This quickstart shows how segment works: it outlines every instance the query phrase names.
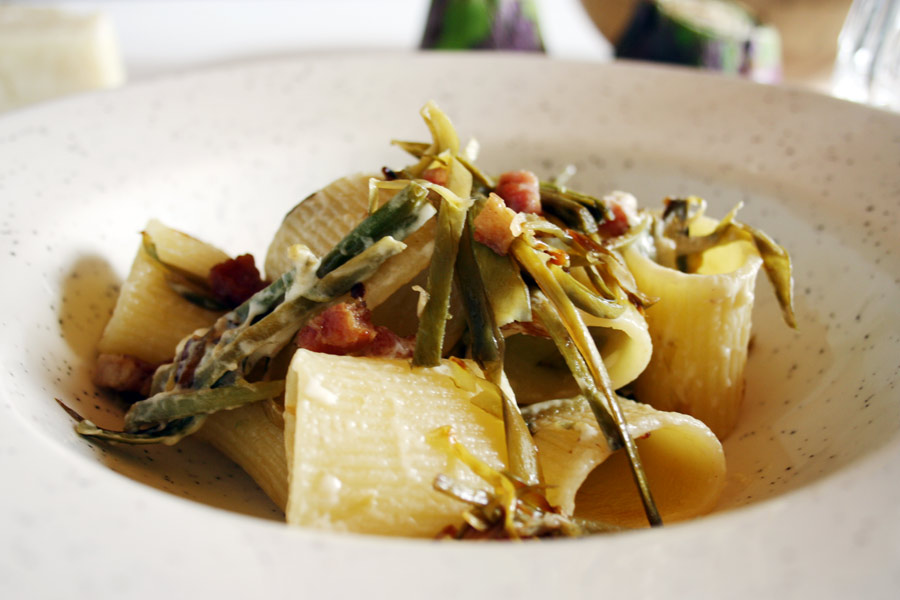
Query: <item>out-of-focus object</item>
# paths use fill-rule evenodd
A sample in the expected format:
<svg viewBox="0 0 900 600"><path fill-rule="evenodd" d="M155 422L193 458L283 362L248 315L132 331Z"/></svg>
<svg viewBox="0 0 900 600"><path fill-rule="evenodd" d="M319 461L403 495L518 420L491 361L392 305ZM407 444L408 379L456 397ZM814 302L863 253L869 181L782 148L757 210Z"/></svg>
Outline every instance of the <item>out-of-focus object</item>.
<svg viewBox="0 0 900 600"><path fill-rule="evenodd" d="M782 82L816 89L823 92L831 92L831 78L836 56L838 36L852 0L741 0L741 4L748 6L757 16L759 21L775 28L780 35L781 45ZM586 11L607 40L614 44L620 39L634 12L635 6L643 0L581 0Z"/></svg>
<svg viewBox="0 0 900 600"><path fill-rule="evenodd" d="M543 52L544 48L540 32L537 13L532 0L432 0L421 47L427 49L494 50L509 50Z"/></svg>
<svg viewBox="0 0 900 600"><path fill-rule="evenodd" d="M833 93L840 97L900 111L900 0L854 0L839 37L837 58L833 78Z"/></svg>
<svg viewBox="0 0 900 600"><path fill-rule="evenodd" d="M728 0L643 0L636 5L629 23L614 46L617 57L696 66L731 74L741 75L760 82L773 83L781 80L781 40L776 28L759 23L759 19L744 5Z"/></svg>
<svg viewBox="0 0 900 600"><path fill-rule="evenodd" d="M102 14L72 14L53 9L12 5L0 5L0 112L31 103L71 93L116 86L124 81L124 71L111 22Z"/></svg>
<svg viewBox="0 0 900 600"><path fill-rule="evenodd" d="M628 25L634 12L635 7L640 0L582 0L582 4L591 19L604 36L611 44L615 44L621 37Z"/></svg>
<svg viewBox="0 0 900 600"><path fill-rule="evenodd" d="M820 91L828 91L830 77L836 54L838 34L852 0L741 0L755 11L761 21L775 27L781 35L783 79L785 83L796 84L814 88Z"/></svg>

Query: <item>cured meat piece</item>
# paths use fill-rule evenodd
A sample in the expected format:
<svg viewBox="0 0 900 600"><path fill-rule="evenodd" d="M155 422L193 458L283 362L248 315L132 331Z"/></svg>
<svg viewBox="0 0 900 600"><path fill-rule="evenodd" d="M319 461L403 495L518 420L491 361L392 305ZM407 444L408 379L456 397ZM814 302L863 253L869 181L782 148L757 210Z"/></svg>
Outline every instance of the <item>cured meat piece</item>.
<svg viewBox="0 0 900 600"><path fill-rule="evenodd" d="M210 286L215 296L224 303L231 307L235 307L239 305L265 286L259 272L254 263L253 255L245 254L232 259L227 260L212 267L209 273L209 280Z"/></svg>
<svg viewBox="0 0 900 600"><path fill-rule="evenodd" d="M335 355L345 355L396 358L411 358L415 343L414 336L402 338L386 327L373 325L371 313L363 301L356 300L338 304L330 307L315 317L297 333L295 342L298 347L317 352Z"/></svg>
<svg viewBox="0 0 900 600"><path fill-rule="evenodd" d="M542 213L540 194L540 182L537 176L531 171L523 170L503 173L499 178L495 191L513 211L538 214Z"/></svg>
<svg viewBox="0 0 900 600"><path fill-rule="evenodd" d="M132 356L119 354L100 354L97 359L92 379L97 386L122 392L135 392L145 396L149 394L151 382L156 366Z"/></svg>
<svg viewBox="0 0 900 600"><path fill-rule="evenodd" d="M514 238L511 226L516 216L515 212L509 208L497 194L491 193L480 213L474 218L474 239L490 248L499 254L504 255L508 252L509 247Z"/></svg>

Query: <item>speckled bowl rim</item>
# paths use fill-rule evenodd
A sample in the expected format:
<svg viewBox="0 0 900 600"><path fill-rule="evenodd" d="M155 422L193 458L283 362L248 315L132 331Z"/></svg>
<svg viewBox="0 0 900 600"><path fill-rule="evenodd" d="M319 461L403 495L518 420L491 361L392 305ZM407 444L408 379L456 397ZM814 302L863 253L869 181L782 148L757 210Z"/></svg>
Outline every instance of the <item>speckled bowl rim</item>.
<svg viewBox="0 0 900 600"><path fill-rule="evenodd" d="M228 597L289 593L344 598L361 594L397 598L430 596L435 598L517 596L594 597L601 593L621 592L633 597L686 595L748 597L763 593L784 597L837 597L859 592L867 597L888 597L900 584L900 440L895 437L851 466L801 489L772 500L689 524L588 540L512 545L435 544L296 530L191 503L163 494L148 494L147 488L65 452L20 424L10 395L0 386L0 465L12 492L0 497L3 537L0 587L15 593L54 596L63 594L140 597L157 596L161 581L167 591ZM517 64L587 76L588 64L514 56L386 56L293 59L236 66L136 86L121 93L85 97L20 111L0 120L0 131L13 129L19 119L45 118L50 124L65 109L93 110L138 96L208 85L222 78L238 79L262 70L313 64L351 73L373 68L397 69L409 73L455 65L483 74L498 73ZM699 82L733 100L737 88L757 100L762 93L776 106L796 102L834 116L878 114L873 110L794 90L752 88L742 82L710 79L710 75L639 65L589 65L601 77L636 71L649 83L674 78L687 87ZM14 376L13 357L5 352L4 380ZM109 514L106 505L128 506L128 514ZM3 327L19 336L14 319L6 317ZM16 251L3 237L3 256ZM897 116L886 117L900 133Z"/></svg>

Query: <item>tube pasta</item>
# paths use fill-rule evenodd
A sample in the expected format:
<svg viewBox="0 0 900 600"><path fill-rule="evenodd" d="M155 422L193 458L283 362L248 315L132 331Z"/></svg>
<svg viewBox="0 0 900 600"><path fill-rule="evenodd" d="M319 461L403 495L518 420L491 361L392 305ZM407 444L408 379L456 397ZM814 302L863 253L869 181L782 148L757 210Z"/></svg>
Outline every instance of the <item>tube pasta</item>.
<svg viewBox="0 0 900 600"><path fill-rule="evenodd" d="M219 314L203 309L186 300L170 288L166 281L163 268L154 262L142 247L138 251L127 279L124 283L112 315L98 344L99 353L130 355L153 364L163 363L171 359L177 345L182 338L198 328L210 325ZM154 241L161 259L205 278L212 266L229 258L226 254L210 245L167 227L158 221L152 219L144 228Z"/></svg>
<svg viewBox="0 0 900 600"><path fill-rule="evenodd" d="M221 411L209 417L197 435L244 469L247 473L282 511L286 509L288 493L287 485L288 475L284 437L284 426L280 407L276 407L271 401L254 403L234 410Z"/></svg>
<svg viewBox="0 0 900 600"><path fill-rule="evenodd" d="M647 523L623 454L610 451L585 400L578 397L570 400L554 400L531 405L522 410L540 451L541 463L546 481L548 500L568 514L625 527L640 527ZM654 497L665 522L679 521L704 514L713 509L725 484L725 458L720 442L703 423L687 415L658 411L646 405L621 398L620 402L626 416L630 433L637 441L646 473L653 484Z"/></svg>
<svg viewBox="0 0 900 600"><path fill-rule="evenodd" d="M629 302L622 301L626 311L614 319L602 319L582 312L584 319L600 351L609 374L614 389L618 389L634 381L650 362L653 347L647 321L635 306Z"/></svg>
<svg viewBox="0 0 900 600"><path fill-rule="evenodd" d="M414 536L433 536L446 526L459 524L463 504L432 489L433 479L440 473L477 488L484 483L445 450L427 441L430 434L440 427L451 426L457 439L472 453L495 468L502 469L506 463L502 420L471 402L478 394L458 386L446 361L437 367L413 369L406 360L331 356L298 349L289 369L285 402L285 439L289 468L289 496L285 518L290 523L321 528L368 533Z"/></svg>
<svg viewBox="0 0 900 600"><path fill-rule="evenodd" d="M647 294L661 299L645 312L654 349L650 363L633 385L637 398L659 409L682 412L700 418L723 440L733 429L738 419L744 391L743 377L750 333L755 281L762 261L752 244L740 240L704 252L701 266L696 273L687 274L659 265L632 246L625 251L625 259L639 286ZM709 219L703 225L709 229Z"/></svg>

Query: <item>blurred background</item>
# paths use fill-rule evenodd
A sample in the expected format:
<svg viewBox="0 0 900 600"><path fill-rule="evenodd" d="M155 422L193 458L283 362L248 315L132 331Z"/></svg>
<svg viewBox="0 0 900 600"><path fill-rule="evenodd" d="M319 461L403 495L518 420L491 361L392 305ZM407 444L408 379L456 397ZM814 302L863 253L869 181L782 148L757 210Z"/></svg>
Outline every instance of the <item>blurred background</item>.
<svg viewBox="0 0 900 600"><path fill-rule="evenodd" d="M87 88L108 87L209 66L288 55L365 51L411 52L423 49L541 51L554 58L597 61L625 58L684 64L773 84L786 84L853 98L836 87L835 70L839 35L851 7L851 0L587 0L127 0L43 2L0 0L0 111ZM856 37L899 19L895 0L857 0L853 10L869 10L868 28ZM859 42L855 40L844 61L856 68L873 68L873 54L869 51L869 65L860 66ZM855 100L872 101L857 89Z"/></svg>

